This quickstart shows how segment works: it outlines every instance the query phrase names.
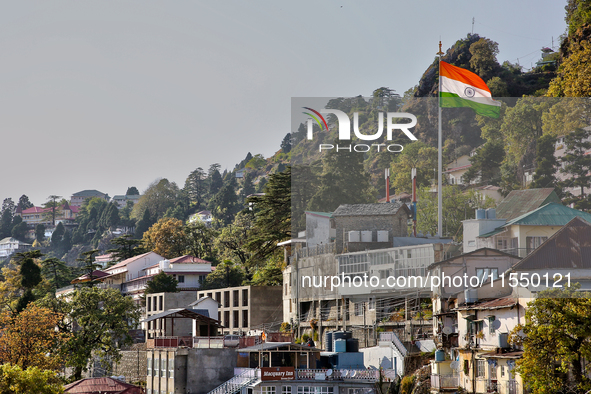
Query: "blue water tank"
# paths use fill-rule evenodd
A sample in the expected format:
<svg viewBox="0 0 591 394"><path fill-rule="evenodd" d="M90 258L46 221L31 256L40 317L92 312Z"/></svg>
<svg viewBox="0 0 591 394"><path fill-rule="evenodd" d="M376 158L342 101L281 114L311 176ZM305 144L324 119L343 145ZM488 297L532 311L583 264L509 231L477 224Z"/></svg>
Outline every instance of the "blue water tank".
<svg viewBox="0 0 591 394"><path fill-rule="evenodd" d="M332 352L333 350L333 332L331 331L327 331L325 335L326 335L326 342L325 340L326 345L326 349L328 352Z"/></svg>
<svg viewBox="0 0 591 394"><path fill-rule="evenodd" d="M443 350L439 349L435 351L435 360L436 362L440 362L445 361L445 353Z"/></svg>
<svg viewBox="0 0 591 394"><path fill-rule="evenodd" d="M490 208L486 210L486 215L487 219L496 219L496 209L494 208Z"/></svg>
<svg viewBox="0 0 591 394"><path fill-rule="evenodd" d="M486 219L486 211L483 209L476 209L476 219L478 220L482 219Z"/></svg>
<svg viewBox="0 0 591 394"><path fill-rule="evenodd" d="M344 339L336 339L334 342L334 351L337 352L345 353L346 351L346 340Z"/></svg>
<svg viewBox="0 0 591 394"><path fill-rule="evenodd" d="M352 331L344 331L345 339L349 339L352 338Z"/></svg>

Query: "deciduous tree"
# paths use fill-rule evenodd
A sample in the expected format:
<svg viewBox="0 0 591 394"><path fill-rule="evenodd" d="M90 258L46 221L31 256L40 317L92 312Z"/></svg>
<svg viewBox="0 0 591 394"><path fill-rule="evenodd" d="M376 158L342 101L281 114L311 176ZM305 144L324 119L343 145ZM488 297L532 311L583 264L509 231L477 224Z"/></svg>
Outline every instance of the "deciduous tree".
<svg viewBox="0 0 591 394"><path fill-rule="evenodd" d="M591 359L591 295L586 292L578 292L576 286L570 288L547 290L540 293L537 298L530 302L526 311L526 322L524 326L518 326L514 329L513 334L523 330L522 342L524 352L522 358L517 361L517 370L534 393L545 394L558 392L567 385L572 384L577 386L577 390L584 392L591 389L591 382L587 376L584 366L585 360ZM568 381L569 375L572 381Z"/></svg>
<svg viewBox="0 0 591 394"><path fill-rule="evenodd" d="M82 288L69 294L67 298L53 298L47 297L38 302L43 306L49 307L64 318L57 325L60 331L71 334L70 339L62 346L62 350L66 356L66 365L74 368L73 379L77 380L81 378L82 372L88 369L88 362L93 355L97 355L101 360L106 360L118 361L121 357L120 350L122 346L129 345L134 342L129 334L129 329L137 324L141 315L137 306L131 298L124 296L116 289Z"/></svg>
<svg viewBox="0 0 591 394"><path fill-rule="evenodd" d="M142 239L145 248L154 252L168 259L174 258L184 255L187 249L187 239L183 227L183 222L177 219L171 218L162 218L145 232Z"/></svg>
<svg viewBox="0 0 591 394"><path fill-rule="evenodd" d="M61 368L64 354L60 352L60 348L68 338L68 335L55 330L56 326L61 319L59 315L54 313L51 309L40 307L31 303L26 309L15 315L7 311L0 314L0 364L9 363L25 369L32 367L37 367L44 370L52 370L57 371Z"/></svg>
<svg viewBox="0 0 591 394"><path fill-rule="evenodd" d="M56 372L48 370L42 370L36 367L32 367L24 370L17 365L5 364L0 366L0 393L13 394L63 394L63 385L61 379Z"/></svg>

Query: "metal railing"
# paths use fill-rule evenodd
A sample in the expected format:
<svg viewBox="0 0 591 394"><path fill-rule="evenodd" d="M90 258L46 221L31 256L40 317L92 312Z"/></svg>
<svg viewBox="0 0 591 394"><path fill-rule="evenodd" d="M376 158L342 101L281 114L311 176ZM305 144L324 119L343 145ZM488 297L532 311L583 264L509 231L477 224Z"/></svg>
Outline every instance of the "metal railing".
<svg viewBox="0 0 591 394"><path fill-rule="evenodd" d="M431 374L431 387L439 389L457 389L459 386L459 375L439 374Z"/></svg>
<svg viewBox="0 0 591 394"><path fill-rule="evenodd" d="M258 380L260 375L260 370L255 368L249 369L244 368L242 372L209 392L208 394L233 394L238 392L244 387L255 384Z"/></svg>
<svg viewBox="0 0 591 394"><path fill-rule="evenodd" d="M518 392L518 385L517 381L513 380L510 380L506 382L506 394L517 394Z"/></svg>
<svg viewBox="0 0 591 394"><path fill-rule="evenodd" d="M224 348L224 337L220 336L218 337L193 337L193 348Z"/></svg>
<svg viewBox="0 0 591 394"><path fill-rule="evenodd" d="M296 260L302 258L308 257L312 257L324 254L336 254L336 242L331 242L333 243L321 244L311 247L304 247L295 251L292 255L291 258Z"/></svg>
<svg viewBox="0 0 591 394"><path fill-rule="evenodd" d="M317 375L324 375L325 380L362 380L376 382L379 378L379 370L365 370L367 369L359 370L332 370L332 373L327 373L327 370L319 369L296 369L296 380L317 380Z"/></svg>

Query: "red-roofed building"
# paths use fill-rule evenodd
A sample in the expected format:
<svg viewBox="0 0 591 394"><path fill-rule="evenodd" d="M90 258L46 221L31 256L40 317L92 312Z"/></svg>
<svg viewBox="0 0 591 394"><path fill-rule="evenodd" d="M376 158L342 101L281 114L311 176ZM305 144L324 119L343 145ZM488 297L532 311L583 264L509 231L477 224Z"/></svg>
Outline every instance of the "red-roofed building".
<svg viewBox="0 0 591 394"><path fill-rule="evenodd" d="M52 208L32 207L24 210L20 209L16 211L15 215L21 216L23 221L24 222L31 226L39 224L52 225L52 220L51 216ZM80 208L76 206L72 206L66 202L66 203L56 208L55 223L56 225L61 222L65 225L75 225L74 221L77 216Z"/></svg>
<svg viewBox="0 0 591 394"><path fill-rule="evenodd" d="M86 378L67 385L64 388L64 393L77 394L145 394L141 387L126 383L110 377L101 377L99 378Z"/></svg>

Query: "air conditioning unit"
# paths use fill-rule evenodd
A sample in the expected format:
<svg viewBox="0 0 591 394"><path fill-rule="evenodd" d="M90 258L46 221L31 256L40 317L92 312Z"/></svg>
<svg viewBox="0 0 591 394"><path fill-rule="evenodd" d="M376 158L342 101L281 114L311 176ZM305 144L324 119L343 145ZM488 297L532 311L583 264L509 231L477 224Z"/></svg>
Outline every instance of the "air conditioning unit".
<svg viewBox="0 0 591 394"><path fill-rule="evenodd" d="M379 230L381 231L377 231L377 242L388 242L389 240L389 231L387 230Z"/></svg>
<svg viewBox="0 0 591 394"><path fill-rule="evenodd" d="M372 231L361 231L361 241L364 242L372 242L373 238L372 237Z"/></svg>
<svg viewBox="0 0 591 394"><path fill-rule="evenodd" d="M358 231L349 231L348 234L348 242L360 242L360 232Z"/></svg>

